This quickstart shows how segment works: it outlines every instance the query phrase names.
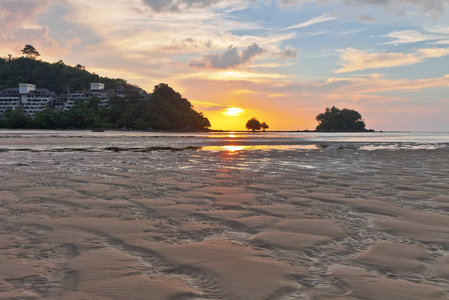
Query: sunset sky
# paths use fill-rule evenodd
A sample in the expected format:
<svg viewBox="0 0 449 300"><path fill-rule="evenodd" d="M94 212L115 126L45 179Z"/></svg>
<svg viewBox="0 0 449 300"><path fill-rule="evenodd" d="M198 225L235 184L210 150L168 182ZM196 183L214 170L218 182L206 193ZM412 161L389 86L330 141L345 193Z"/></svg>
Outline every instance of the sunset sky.
<svg viewBox="0 0 449 300"><path fill-rule="evenodd" d="M317 124L314 117L327 107L352 108L361 113L368 127L378 130L432 130L449 131L449 0L343 0L339 1L275 0L94 0L0 0L0 56L20 56L24 44L32 44L41 54L40 59L52 62L61 60L70 65L82 64L88 70L107 77L122 78L151 92L155 84L167 83L191 102L197 111L202 111L211 121L213 129L243 130L247 120L253 116L269 124L271 130L293 130L314 129Z"/></svg>

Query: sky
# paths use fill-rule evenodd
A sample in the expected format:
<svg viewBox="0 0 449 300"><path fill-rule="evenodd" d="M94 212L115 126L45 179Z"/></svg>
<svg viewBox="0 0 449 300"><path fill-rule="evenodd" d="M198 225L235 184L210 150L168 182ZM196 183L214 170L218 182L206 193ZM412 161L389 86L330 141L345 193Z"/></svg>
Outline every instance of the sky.
<svg viewBox="0 0 449 300"><path fill-rule="evenodd" d="M166 83L179 92L210 120L213 129L244 130L247 120L253 117L268 124L270 130L298 130L313 129L318 125L315 116L332 106L357 110L362 116L369 129L396 130L449 131L449 0L242 0L16 0L0 0L0 57L21 56L24 45L31 44L41 53L40 59L51 62L62 60L69 65L81 64L89 71L112 78L122 78L151 92L158 83Z"/></svg>

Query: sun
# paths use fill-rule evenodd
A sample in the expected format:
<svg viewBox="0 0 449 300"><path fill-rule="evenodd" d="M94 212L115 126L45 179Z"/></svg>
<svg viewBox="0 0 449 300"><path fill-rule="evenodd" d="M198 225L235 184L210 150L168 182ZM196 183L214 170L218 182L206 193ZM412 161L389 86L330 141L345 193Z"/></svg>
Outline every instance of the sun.
<svg viewBox="0 0 449 300"><path fill-rule="evenodd" d="M227 108L223 113L224 115L234 117L239 116L240 114L244 112L244 110L240 108L236 107L229 107L231 108Z"/></svg>

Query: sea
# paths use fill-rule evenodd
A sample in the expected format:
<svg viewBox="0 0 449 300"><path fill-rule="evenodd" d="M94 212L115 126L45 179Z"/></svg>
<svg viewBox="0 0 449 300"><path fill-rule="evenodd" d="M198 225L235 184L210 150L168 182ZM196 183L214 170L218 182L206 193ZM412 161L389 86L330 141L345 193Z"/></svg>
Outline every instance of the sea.
<svg viewBox="0 0 449 300"><path fill-rule="evenodd" d="M284 150L317 150L325 148L334 149L350 148L361 150L368 150L432 149L447 148L449 144L449 132L410 132L402 131L380 132L346 133L289 132L184 132L180 133L160 132L110 131L101 132L79 131L40 130L0 130L0 151L48 151L66 149L93 151L100 151L106 149L118 151L130 150L135 151L146 149L158 150L190 150L194 149L198 151L255 151Z"/></svg>
<svg viewBox="0 0 449 300"><path fill-rule="evenodd" d="M388 156L388 152L398 158L405 157L412 160L430 152L431 156L440 157L449 156L449 132L380 132L346 133L288 132L185 132L179 133L155 132L115 131L96 132L86 131L32 130L0 130L0 174L14 171L17 167L33 172L43 173L50 172L55 168L67 170L72 174L89 174L94 175L99 169L124 170L133 166L164 171L192 170L199 171L230 169L269 174L280 174L286 172L297 172L303 170L319 170L332 172L349 170L355 172L364 168L368 170Z"/></svg>

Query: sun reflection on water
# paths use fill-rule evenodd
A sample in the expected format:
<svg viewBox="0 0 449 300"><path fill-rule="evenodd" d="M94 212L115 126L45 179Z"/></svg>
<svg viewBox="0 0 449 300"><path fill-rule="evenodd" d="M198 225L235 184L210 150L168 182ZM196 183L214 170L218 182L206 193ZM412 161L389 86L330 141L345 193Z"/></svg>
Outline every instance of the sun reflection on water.
<svg viewBox="0 0 449 300"><path fill-rule="evenodd" d="M318 149L317 145L249 145L227 145L223 146L206 146L199 149L203 151L222 152L235 153L242 151L255 150L260 150L264 151L271 150L311 150Z"/></svg>
<svg viewBox="0 0 449 300"><path fill-rule="evenodd" d="M223 151L227 151L233 153L237 152L238 151L239 151L246 149L244 148L249 146L247 146L223 146L221 147Z"/></svg>

